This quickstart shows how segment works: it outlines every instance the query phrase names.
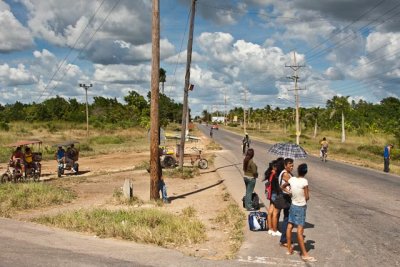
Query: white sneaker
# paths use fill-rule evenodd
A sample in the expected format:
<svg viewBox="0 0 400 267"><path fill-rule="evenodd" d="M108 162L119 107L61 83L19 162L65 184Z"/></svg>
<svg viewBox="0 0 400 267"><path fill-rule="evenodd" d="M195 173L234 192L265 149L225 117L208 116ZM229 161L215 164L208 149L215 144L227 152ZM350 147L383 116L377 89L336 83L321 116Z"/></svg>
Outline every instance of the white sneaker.
<svg viewBox="0 0 400 267"><path fill-rule="evenodd" d="M274 233L273 231L272 236L280 236L283 234L281 232L277 231L275 232Z"/></svg>
<svg viewBox="0 0 400 267"><path fill-rule="evenodd" d="M274 231L270 230L268 230L268 234L273 235Z"/></svg>

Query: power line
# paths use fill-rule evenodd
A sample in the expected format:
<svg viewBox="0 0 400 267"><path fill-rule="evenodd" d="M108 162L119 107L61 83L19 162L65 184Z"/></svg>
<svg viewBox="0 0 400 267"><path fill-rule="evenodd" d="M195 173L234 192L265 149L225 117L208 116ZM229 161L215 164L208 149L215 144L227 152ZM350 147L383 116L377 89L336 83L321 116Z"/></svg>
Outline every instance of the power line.
<svg viewBox="0 0 400 267"><path fill-rule="evenodd" d="M76 46L78 42L83 35L83 34L89 26L106 0L103 0L97 8L89 20L85 27L75 41L72 47L71 46L67 54L61 62L60 61L56 70L53 74L49 81L38 98L37 101L38 103L39 101L54 79L56 75L59 71L64 63L65 63L67 58L68 58L72 51Z"/></svg>

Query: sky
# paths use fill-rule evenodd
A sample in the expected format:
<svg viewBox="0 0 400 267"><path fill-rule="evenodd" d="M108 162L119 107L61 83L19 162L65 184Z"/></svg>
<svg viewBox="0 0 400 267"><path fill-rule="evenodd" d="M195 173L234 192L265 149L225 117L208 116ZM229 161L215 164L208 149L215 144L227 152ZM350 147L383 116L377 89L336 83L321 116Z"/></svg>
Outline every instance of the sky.
<svg viewBox="0 0 400 267"><path fill-rule="evenodd" d="M294 106L295 94L293 77L297 75L299 102L302 107L326 107L326 101L334 96L349 96L349 100L377 103L385 97L400 97L400 1L394 0L196 0L196 6L190 83L194 84L194 90L189 92L189 107L194 115L200 115L204 109L210 112L230 110L236 107L262 108L266 106L281 107ZM0 0L0 105L11 104L17 101L25 103L39 102L57 96L85 101L85 91L78 84L94 84L88 89L89 103L96 96L118 99L121 103L130 90L146 96L150 89L151 71L152 0ZM164 93L175 101L182 103L185 74L191 0L160 0L161 56L160 67L166 70Z"/></svg>

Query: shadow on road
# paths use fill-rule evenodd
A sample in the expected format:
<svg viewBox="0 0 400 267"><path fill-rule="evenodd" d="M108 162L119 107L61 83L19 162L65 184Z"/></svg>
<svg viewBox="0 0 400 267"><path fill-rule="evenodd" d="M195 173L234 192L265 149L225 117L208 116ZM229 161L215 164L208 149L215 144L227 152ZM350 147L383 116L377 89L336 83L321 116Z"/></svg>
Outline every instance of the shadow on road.
<svg viewBox="0 0 400 267"><path fill-rule="evenodd" d="M179 195L170 197L168 198L171 202L176 199L181 199L186 197L187 196L201 192L208 189L212 188L221 184L225 181L223 180L221 180L216 183L206 187L202 188L199 189L194 191Z"/></svg>

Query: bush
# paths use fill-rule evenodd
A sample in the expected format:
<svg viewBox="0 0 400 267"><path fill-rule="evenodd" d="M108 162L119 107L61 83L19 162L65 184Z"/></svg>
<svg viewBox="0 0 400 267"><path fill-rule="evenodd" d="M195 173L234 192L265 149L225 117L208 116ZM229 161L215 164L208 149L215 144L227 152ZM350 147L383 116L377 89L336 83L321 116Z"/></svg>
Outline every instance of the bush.
<svg viewBox="0 0 400 267"><path fill-rule="evenodd" d="M240 125L238 123L232 122L227 124L229 125L227 126L232 127L237 127Z"/></svg>
<svg viewBox="0 0 400 267"><path fill-rule="evenodd" d="M368 152L372 154L380 156L383 155L383 148L381 146L371 145L361 145L357 147L357 150L360 151Z"/></svg>
<svg viewBox="0 0 400 267"><path fill-rule="evenodd" d="M10 129L9 125L7 125L9 124L3 121L1 122L0 123L0 130L7 131L7 133Z"/></svg>

